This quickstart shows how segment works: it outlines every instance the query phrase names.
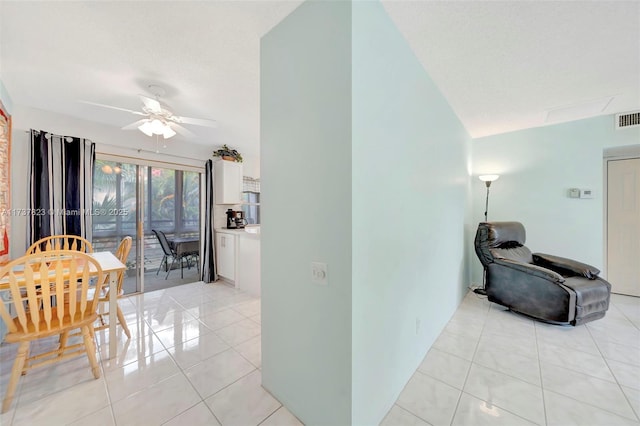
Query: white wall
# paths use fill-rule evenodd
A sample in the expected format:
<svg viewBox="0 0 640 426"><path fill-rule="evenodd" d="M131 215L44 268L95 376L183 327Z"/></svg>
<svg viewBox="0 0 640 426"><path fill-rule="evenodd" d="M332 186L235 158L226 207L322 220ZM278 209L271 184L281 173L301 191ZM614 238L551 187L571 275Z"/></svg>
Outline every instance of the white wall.
<svg viewBox="0 0 640 426"><path fill-rule="evenodd" d="M474 222L484 221L485 185L477 179L477 175L495 173L502 175L490 188L489 221L512 220L523 222L527 231L527 246L533 251L550 253L579 260L602 269L604 256L603 235L604 230L603 165L603 151L608 148L640 143L640 128L614 129L614 116L609 115L550 126L530 129L473 140L473 166ZM594 199L573 199L567 197L567 190L573 187L593 189L595 195ZM472 261L475 283L481 281L480 263L474 255Z"/></svg>
<svg viewBox="0 0 640 426"><path fill-rule="evenodd" d="M390 408L467 291L468 279L465 257L465 213L467 209L468 179L469 135L382 7L379 2L353 2L353 62L353 190L353 294L353 425L377 425ZM416 333L416 320L422 324Z"/></svg>
<svg viewBox="0 0 640 426"><path fill-rule="evenodd" d="M351 81L351 2L313 2L304 3L261 40L261 199L262 365L263 385L307 425L348 425L351 418ZM319 286L311 283L310 265L312 261L328 263L329 286Z"/></svg>

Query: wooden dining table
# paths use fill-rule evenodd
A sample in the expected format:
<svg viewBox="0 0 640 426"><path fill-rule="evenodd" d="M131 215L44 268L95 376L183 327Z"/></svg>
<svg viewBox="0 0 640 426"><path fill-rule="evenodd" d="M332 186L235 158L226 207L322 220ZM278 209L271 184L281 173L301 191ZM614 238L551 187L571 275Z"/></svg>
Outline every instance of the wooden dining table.
<svg viewBox="0 0 640 426"><path fill-rule="evenodd" d="M112 253L107 251L90 253L88 254L95 259L101 267L103 274L107 274L109 278L109 289L117 289L118 279L118 272L125 272L126 266ZM117 354L117 339L116 335L117 325L117 291L109 291L109 358L115 358ZM0 291L9 290L8 280L0 280Z"/></svg>

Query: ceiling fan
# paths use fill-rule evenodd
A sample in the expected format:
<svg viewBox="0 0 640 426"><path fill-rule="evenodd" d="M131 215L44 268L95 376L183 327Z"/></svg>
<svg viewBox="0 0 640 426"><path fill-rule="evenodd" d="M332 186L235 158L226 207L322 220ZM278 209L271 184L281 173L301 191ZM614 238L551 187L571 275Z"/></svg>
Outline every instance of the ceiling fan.
<svg viewBox="0 0 640 426"><path fill-rule="evenodd" d="M136 128L148 136L161 135L166 139L173 137L177 133L188 138L193 138L196 136L190 131L181 125L184 124L202 126L216 128L218 123L213 120L187 117L175 115L168 107L160 103L159 99L165 92L163 88L159 86L151 85L148 89L155 95L155 99L142 95L138 95L143 104L141 111L137 111L119 107L87 101L80 101L86 104L128 112L132 114L146 117L121 128L124 130L131 130Z"/></svg>

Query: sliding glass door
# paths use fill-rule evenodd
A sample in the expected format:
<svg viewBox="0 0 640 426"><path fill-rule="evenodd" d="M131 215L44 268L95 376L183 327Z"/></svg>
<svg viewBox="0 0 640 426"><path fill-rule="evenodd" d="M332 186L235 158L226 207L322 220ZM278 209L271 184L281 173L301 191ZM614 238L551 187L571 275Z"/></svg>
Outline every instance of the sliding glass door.
<svg viewBox="0 0 640 426"><path fill-rule="evenodd" d="M125 294L158 289L200 280L196 263L199 259L196 253L174 268L179 270L168 270L172 260L171 251L163 248L153 230L164 233L170 242L188 239L199 240L200 218L200 173L172 168L128 163L97 157L94 170L93 221L93 244L96 251L114 251L124 236L133 237L133 246L127 260L127 269L123 288Z"/></svg>

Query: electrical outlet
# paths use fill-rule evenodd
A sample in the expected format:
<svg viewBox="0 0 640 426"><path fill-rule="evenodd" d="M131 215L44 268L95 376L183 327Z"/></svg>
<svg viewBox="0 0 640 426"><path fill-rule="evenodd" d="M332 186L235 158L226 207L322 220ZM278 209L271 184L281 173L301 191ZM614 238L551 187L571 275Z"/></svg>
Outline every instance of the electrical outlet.
<svg viewBox="0 0 640 426"><path fill-rule="evenodd" d="M311 278L313 283L320 285L324 285L324 286L328 285L328 271L326 263L315 262L311 262Z"/></svg>

